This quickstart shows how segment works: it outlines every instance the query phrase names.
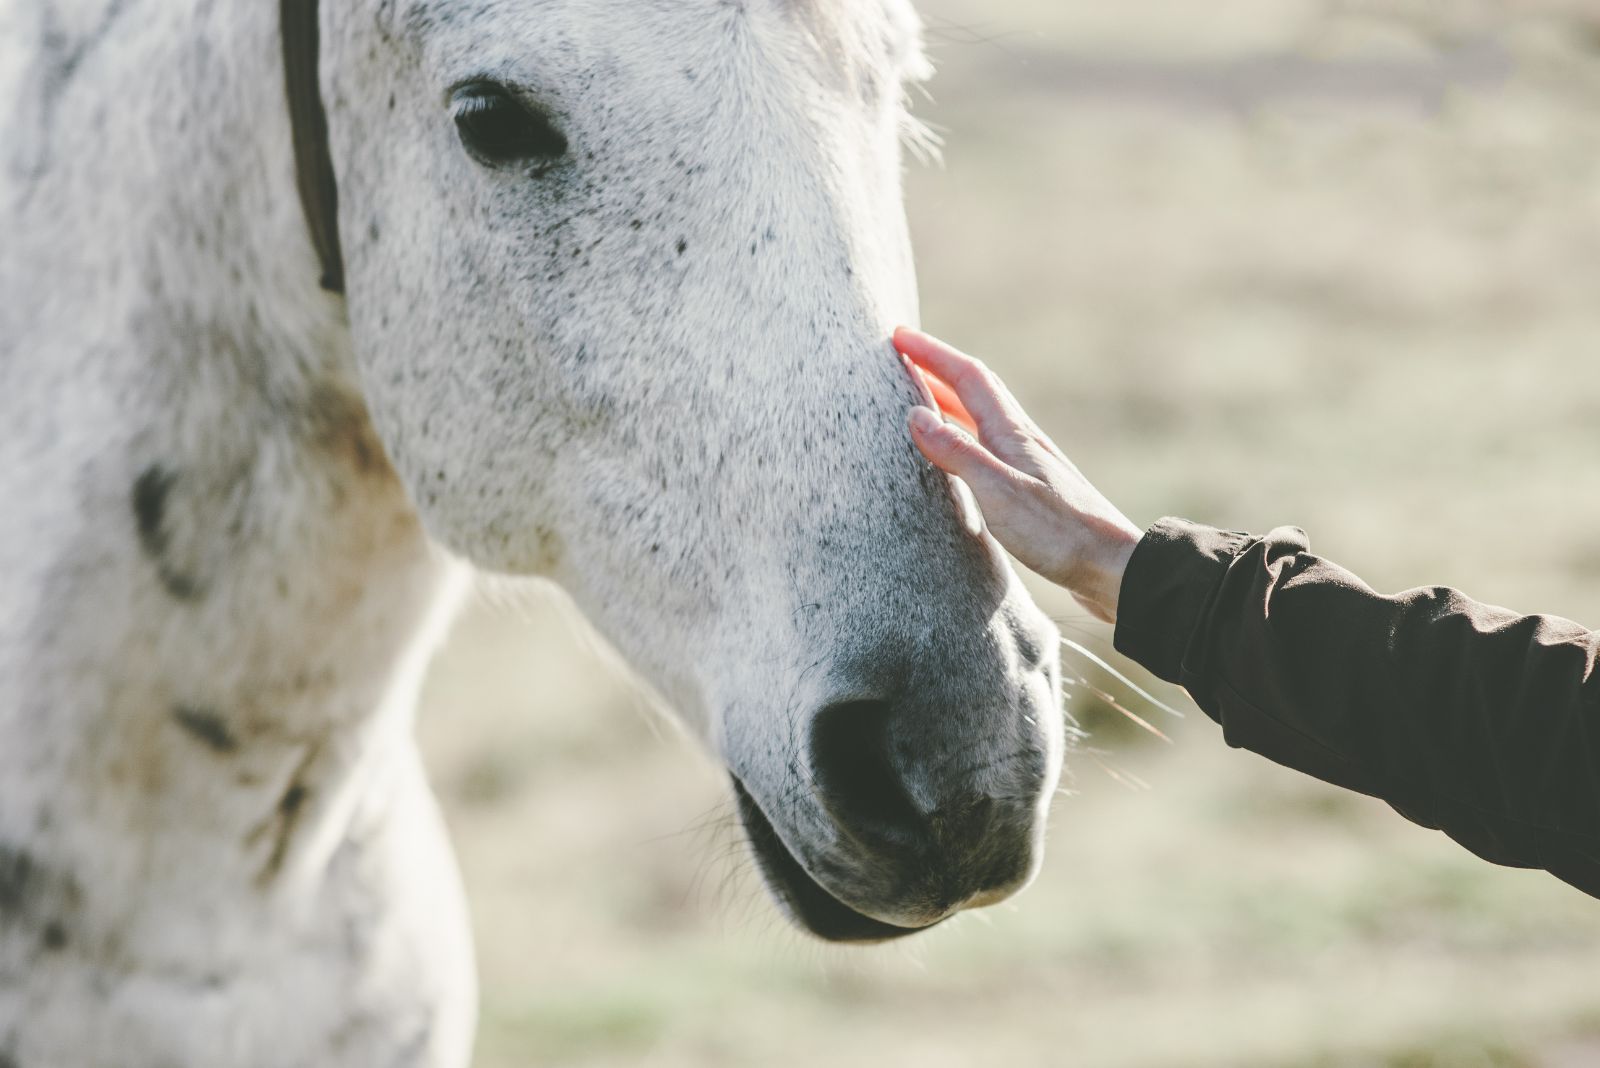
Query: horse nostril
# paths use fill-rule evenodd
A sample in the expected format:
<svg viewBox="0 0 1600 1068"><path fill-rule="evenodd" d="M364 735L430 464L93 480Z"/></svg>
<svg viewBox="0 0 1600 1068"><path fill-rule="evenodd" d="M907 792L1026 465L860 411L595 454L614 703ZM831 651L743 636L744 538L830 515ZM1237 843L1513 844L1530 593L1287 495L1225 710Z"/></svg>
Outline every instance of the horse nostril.
<svg viewBox="0 0 1600 1068"><path fill-rule="evenodd" d="M893 711L888 701L860 700L831 704L814 718L811 737L811 768L823 805L846 832L875 844L908 845L919 838L927 824L907 794L891 754L890 729Z"/></svg>

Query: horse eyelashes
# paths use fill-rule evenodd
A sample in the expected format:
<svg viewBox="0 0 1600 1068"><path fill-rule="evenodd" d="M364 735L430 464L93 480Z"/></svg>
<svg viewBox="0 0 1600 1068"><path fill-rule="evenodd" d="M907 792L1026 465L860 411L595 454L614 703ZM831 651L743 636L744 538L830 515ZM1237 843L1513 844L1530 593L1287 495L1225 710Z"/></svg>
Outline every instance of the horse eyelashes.
<svg viewBox="0 0 1600 1068"><path fill-rule="evenodd" d="M513 164L549 164L565 155L568 147L566 136L544 115L526 106L501 85L479 82L463 86L452 93L452 112L462 144L474 158L485 165L498 166Z"/></svg>

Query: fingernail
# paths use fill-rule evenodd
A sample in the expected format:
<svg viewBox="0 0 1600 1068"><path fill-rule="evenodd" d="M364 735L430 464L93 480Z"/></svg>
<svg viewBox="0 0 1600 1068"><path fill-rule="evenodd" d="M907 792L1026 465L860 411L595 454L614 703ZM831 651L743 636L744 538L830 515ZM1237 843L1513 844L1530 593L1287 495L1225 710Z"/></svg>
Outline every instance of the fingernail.
<svg viewBox="0 0 1600 1068"><path fill-rule="evenodd" d="M911 422L914 428L925 433L931 432L938 429L944 423L936 413L924 406L914 406L911 413Z"/></svg>

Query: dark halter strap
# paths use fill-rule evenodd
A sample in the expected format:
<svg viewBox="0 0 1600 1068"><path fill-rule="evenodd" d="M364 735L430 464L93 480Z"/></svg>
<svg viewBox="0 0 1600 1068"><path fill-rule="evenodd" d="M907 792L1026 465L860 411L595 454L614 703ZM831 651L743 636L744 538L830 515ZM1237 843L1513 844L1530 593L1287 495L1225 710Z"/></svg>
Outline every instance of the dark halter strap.
<svg viewBox="0 0 1600 1068"><path fill-rule="evenodd" d="M337 218L337 187L331 159L325 112L319 88L319 53L318 0L280 0L280 18L288 109L291 122L298 191L322 271L321 287L333 293L344 293L344 276Z"/></svg>

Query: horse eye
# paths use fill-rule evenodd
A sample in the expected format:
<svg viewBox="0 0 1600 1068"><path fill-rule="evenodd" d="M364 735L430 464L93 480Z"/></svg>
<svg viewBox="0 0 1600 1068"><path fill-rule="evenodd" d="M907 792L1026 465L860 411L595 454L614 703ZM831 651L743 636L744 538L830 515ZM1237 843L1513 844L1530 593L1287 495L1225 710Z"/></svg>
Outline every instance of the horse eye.
<svg viewBox="0 0 1600 1068"><path fill-rule="evenodd" d="M456 89L451 98L453 115L462 144L479 162L490 165L530 164L543 167L552 164L566 153L568 145L565 137L546 116L523 105L502 86L489 83L474 83Z"/></svg>

